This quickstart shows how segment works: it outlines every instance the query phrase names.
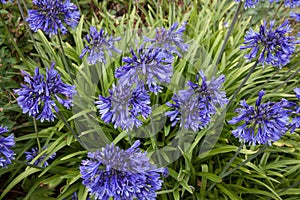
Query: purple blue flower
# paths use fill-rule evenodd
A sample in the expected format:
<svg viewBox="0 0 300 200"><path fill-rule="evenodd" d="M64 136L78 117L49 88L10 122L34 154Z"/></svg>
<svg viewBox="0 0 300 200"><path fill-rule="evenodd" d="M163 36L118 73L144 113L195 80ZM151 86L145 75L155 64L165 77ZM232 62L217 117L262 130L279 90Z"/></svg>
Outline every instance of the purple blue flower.
<svg viewBox="0 0 300 200"><path fill-rule="evenodd" d="M157 94L157 92L161 92L162 87L158 84L165 83L169 83L173 74L172 59L165 58L163 54L160 49L150 47L145 49L143 45L138 49L137 55L131 48L132 59L131 57L126 57L122 59L126 64L115 70L115 77L119 79L119 84L126 85L131 85L136 84L142 82L148 87L148 90Z"/></svg>
<svg viewBox="0 0 300 200"><path fill-rule="evenodd" d="M3 0L0 1L4 4L6 4L8 2L12 2L12 0L7 0L9 1Z"/></svg>
<svg viewBox="0 0 300 200"><path fill-rule="evenodd" d="M56 154L56 153L51 154L47 160L46 158L45 162L44 159L45 159L47 155L45 153L37 159L36 161L32 164L37 166L41 163L44 161L44 164L43 162L43 167L47 167L49 165L48 161L53 160L55 158ZM35 158L39 155L39 151L38 148L32 148L31 151L27 151L25 152L26 158L26 159L28 162L29 163ZM43 150L47 149L44 146Z"/></svg>
<svg viewBox="0 0 300 200"><path fill-rule="evenodd" d="M8 167L6 166L12 163L12 160L16 159L14 158L15 154L11 148L12 147L15 145L14 136L13 134L10 135L6 137L2 136L4 134L8 132L8 128L1 125L0 128L0 167L4 168Z"/></svg>
<svg viewBox="0 0 300 200"><path fill-rule="evenodd" d="M58 34L59 29L63 35L67 33L67 29L65 25L69 26L74 29L78 24L80 17L80 13L76 5L70 2L70 0L33 0L32 3L38 8L35 10L28 10L28 16L26 20L29 24L30 28L35 32L39 29L43 30L47 35L54 35Z"/></svg>
<svg viewBox="0 0 300 200"><path fill-rule="evenodd" d="M284 0L284 3L285 7L293 8L299 6L300 6L300 0ZM279 0L269 0L270 3L272 3L276 1L277 2L279 2Z"/></svg>
<svg viewBox="0 0 300 200"><path fill-rule="evenodd" d="M142 123L139 118L140 116L145 119L148 117L151 112L151 107L149 106L150 102L150 97L148 93L142 84L140 84L133 88L127 85L116 85L118 86L113 85L113 89L109 90L110 96L108 97L99 96L99 101L94 102L96 104L102 119L105 123L114 123L114 127L117 128L119 127L125 130L130 130L134 127L138 127L142 125Z"/></svg>
<svg viewBox="0 0 300 200"><path fill-rule="evenodd" d="M236 129L232 131L232 134L241 141L254 145L259 144L266 144L271 145L271 142L279 140L288 130L289 124L289 112L286 108L289 106L289 102L284 99L278 102L272 102L262 103L262 98L266 92L260 90L255 106L251 106L247 104L245 100L240 102L241 108L236 109L238 116L233 118L228 122L231 124L240 124Z"/></svg>
<svg viewBox="0 0 300 200"><path fill-rule="evenodd" d="M273 30L275 21L271 21L269 29L265 20L262 26L261 24L259 33L255 32L251 29L247 33L245 37L245 43L244 41L245 46L241 46L241 50L250 48L251 49L250 53L244 56L249 60L258 59L259 63L263 65L266 63L280 68L284 66L289 63L291 55L294 53L296 44L298 43L293 36L288 36L287 34L292 31L290 26L287 21L286 21L278 27ZM256 58L258 54L259 58Z"/></svg>
<svg viewBox="0 0 300 200"><path fill-rule="evenodd" d="M245 0L245 1L244 5L245 8L250 8L255 7L255 5L260 1L258 0ZM236 0L236 2L240 2L240 0ZM243 1L244 1L244 0L241 0Z"/></svg>
<svg viewBox="0 0 300 200"><path fill-rule="evenodd" d="M35 117L42 122L45 120L50 121L54 121L55 116L53 112L53 108L58 113L57 103L56 105L55 100L60 104L69 109L72 105L72 98L76 93L75 86L71 86L63 83L58 72L54 68L54 63L52 63L50 69L46 69L46 81L44 76L39 73L39 69L38 66L35 70L35 73L33 77L24 71L20 71L24 76L24 80L26 84L21 84L22 88L14 90L20 96L16 99L19 105L23 111L24 114L28 113L29 116Z"/></svg>
<svg viewBox="0 0 300 200"><path fill-rule="evenodd" d="M293 18L298 22L300 22L300 14L299 13L291 12L290 17Z"/></svg>
<svg viewBox="0 0 300 200"><path fill-rule="evenodd" d="M226 97L226 93L222 89L222 85L225 80L225 76L223 74L217 78L213 77L211 81L207 81L207 79L203 71L200 71L199 74L201 78L202 82L198 83L188 82L189 89L185 90L179 90L177 95L175 93L172 99L174 103L167 103L167 106L171 107L173 110L167 112L166 114L170 119L174 127L180 120L180 127L183 127L187 129L191 128L194 132L204 128L209 124L211 120L211 116L215 114L217 106L223 107L228 101ZM199 77L197 74L196 80L199 82Z"/></svg>
<svg viewBox="0 0 300 200"><path fill-rule="evenodd" d="M102 29L98 32L96 28L97 27L91 26L90 29L90 33L85 36L85 38L88 43L83 50L80 56L80 58L84 58L83 57L87 52L88 54L88 58L87 58L90 64L95 64L98 62L106 63L105 54L105 50L112 58L112 54L111 50L112 50L118 53L121 53L122 51L118 49L114 46L114 42L121 40L121 37L115 38L111 36L108 37L108 34L105 34L103 29Z"/></svg>
<svg viewBox="0 0 300 200"><path fill-rule="evenodd" d="M80 167L81 176L83 180L83 185L85 185L96 200L108 200L111 196L116 200L131 200L135 199L144 200L156 200L156 191L161 189L163 181L160 178L165 168L158 168L154 165L150 163L146 152L143 152L139 149L140 141L136 141L129 149L123 150L113 144L107 146L99 151L87 153L88 159L82 161L82 165Z"/></svg>
<svg viewBox="0 0 300 200"><path fill-rule="evenodd" d="M167 58L173 58L173 54L175 54L181 57L181 55L178 50L179 49L184 52L187 52L188 50L189 45L184 43L184 39L182 37L185 30L186 22L182 23L182 24L179 28L177 22L171 26L169 30L167 30L164 28L156 29L156 35L154 39L151 39L145 36L144 38L144 42L149 42L153 44L149 47L154 47L159 49L164 53Z"/></svg>
<svg viewBox="0 0 300 200"><path fill-rule="evenodd" d="M296 104L296 106L294 108L295 117L292 119L291 128L291 132L294 132L296 128L299 128L300 126L300 105L298 104ZM295 94L299 101L300 101L300 88L295 88L294 90Z"/></svg>

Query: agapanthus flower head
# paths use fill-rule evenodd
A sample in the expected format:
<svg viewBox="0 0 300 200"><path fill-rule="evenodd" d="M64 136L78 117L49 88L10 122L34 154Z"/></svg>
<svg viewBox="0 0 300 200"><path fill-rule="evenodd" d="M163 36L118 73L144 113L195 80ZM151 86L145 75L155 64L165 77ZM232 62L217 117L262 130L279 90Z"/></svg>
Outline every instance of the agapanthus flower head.
<svg viewBox="0 0 300 200"><path fill-rule="evenodd" d="M171 26L169 30L167 30L164 28L156 29L156 37L153 39L147 38L149 37L144 37L144 42L148 42L152 43L151 47L155 47L160 49L160 50L166 54L165 56L171 58L173 57L172 54L176 54L180 57L182 56L181 55L178 50L179 49L184 52L187 52L188 50L189 45L185 43L184 44L184 39L182 37L185 30L186 22L182 23L182 24L179 28L177 22Z"/></svg>
<svg viewBox="0 0 300 200"><path fill-rule="evenodd" d="M164 168L158 168L150 162L146 152L142 152L139 148L140 142L136 141L129 149L125 150L121 149L113 144L107 146L99 151L88 153L88 159L82 161L82 165L80 167L81 176L83 180L83 184L87 187L90 193L94 195L96 200L108 200L111 196L116 200L131 200L135 199L144 200L156 200L156 191L161 189L163 180L160 180L160 174L164 172Z"/></svg>
<svg viewBox="0 0 300 200"><path fill-rule="evenodd" d="M58 34L59 29L62 34L67 34L67 29L65 25L69 26L74 29L78 24L80 17L80 13L76 5L70 2L70 0L33 0L32 3L36 6L36 10L28 10L28 16L26 20L29 24L30 28L35 32L39 29L43 30L47 35L54 35Z"/></svg>
<svg viewBox="0 0 300 200"><path fill-rule="evenodd" d="M239 115L228 122L231 124L237 124L242 123L236 129L232 131L232 134L241 141L254 145L259 144L266 144L271 145L272 142L278 140L288 131L289 121L289 113L286 108L290 105L288 101L284 99L278 102L272 102L262 103L262 98L266 92L260 90L255 106L251 106L247 104L245 100L240 102L241 108L236 109L236 111Z"/></svg>
<svg viewBox="0 0 300 200"><path fill-rule="evenodd" d="M250 8L255 7L255 5L260 1L258 0L245 0L245 1L244 5L245 8ZM236 2L240 2L240 0L235 0ZM244 0L241 0L243 1L244 1Z"/></svg>
<svg viewBox="0 0 300 200"><path fill-rule="evenodd" d="M115 70L115 77L119 79L119 84L126 85L132 85L137 83L142 82L146 85L148 90L157 94L157 92L161 92L161 86L158 84L165 83L169 83L173 74L172 60L165 57L161 50L157 48L151 48L153 47L146 48L142 45L138 50L136 54L132 49L130 50L132 57L126 57L122 59L126 64Z"/></svg>
<svg viewBox="0 0 300 200"><path fill-rule="evenodd" d="M285 7L293 8L299 6L300 6L300 0L284 0L284 3ZM268 0L271 2L269 3L275 2L279 2L279 0Z"/></svg>
<svg viewBox="0 0 300 200"><path fill-rule="evenodd" d="M190 81L188 83L189 89L185 90L179 90L177 95L175 93L172 99L174 103L167 103L167 106L171 107L173 110L167 112L166 114L172 122L172 126L175 126L180 120L180 127L183 127L187 129L191 128L194 132L204 128L209 124L211 120L211 116L215 114L217 106L223 107L227 102L226 93L222 89L222 85L225 80L225 76L223 74L217 78L213 77L209 82L203 72L201 70L197 76L197 82L199 82L199 75L201 78L201 83L194 83Z"/></svg>
<svg viewBox="0 0 300 200"><path fill-rule="evenodd" d="M262 64L266 63L280 68L284 66L289 63L291 55L294 53L296 44L298 43L293 36L286 35L293 30L292 29L287 21L286 21L278 27L273 30L275 21L270 21L270 26L268 29L266 21L265 21L260 27L259 33L258 33L250 29L245 37L245 43L244 41L245 46L241 46L241 50L250 48L251 49L250 53L244 56L249 60L258 59L258 62Z"/></svg>
<svg viewBox="0 0 300 200"><path fill-rule="evenodd" d="M7 0L9 1L3 0L0 1L4 4L6 4L8 2L12 2L12 0Z"/></svg>
<svg viewBox="0 0 300 200"><path fill-rule="evenodd" d="M90 64L95 64L98 62L106 63L105 54L106 51L112 58L112 52L110 51L114 51L118 53L121 53L122 51L116 48L114 45L115 42L121 40L121 37L113 38L113 36L108 36L108 34L105 34L104 30L102 29L98 32L96 28L97 27L91 26L90 29L90 33L85 36L85 38L88 43L83 50L80 56L80 58L84 58L83 57L87 52L88 54L88 58L87 58Z"/></svg>
<svg viewBox="0 0 300 200"><path fill-rule="evenodd" d="M24 82L27 84L21 84L22 88L14 90L19 96L17 99L19 105L23 111L24 114L28 113L29 116L37 117L42 122L45 120L50 121L54 121L55 116L53 112L53 108L58 113L58 108L55 99L62 105L68 109L72 106L72 97L76 94L75 87L63 83L58 72L54 68L54 63L52 63L50 69L46 69L46 79L39 72L38 66L35 70L35 73L33 77L24 71L20 71L24 76Z"/></svg>
<svg viewBox="0 0 300 200"><path fill-rule="evenodd" d="M5 137L2 135L8 132L8 128L1 125L0 128L0 167L5 168L7 167L7 165L11 164L13 159L15 159L15 154L11 148L12 147L15 145L14 137L13 134L9 135L10 136Z"/></svg>
<svg viewBox="0 0 300 200"><path fill-rule="evenodd" d="M291 125L291 132L294 132L296 128L299 128L300 126L300 105L299 103L297 104L293 107L293 111L292 109L294 115L296 116L294 117L293 117ZM296 88L294 89L295 95L298 99L300 102L300 88Z"/></svg>
<svg viewBox="0 0 300 200"><path fill-rule="evenodd" d="M140 117L146 119L151 112L150 101L150 97L148 93L145 89L143 84L138 84L134 89L132 86L124 85L113 85L113 88L109 91L110 95L109 97L104 97L100 95L99 100L95 102L99 111L102 120L106 123L113 123L115 128L119 127L125 130L130 130L134 127L138 127L142 125L142 123L139 118Z"/></svg>
<svg viewBox="0 0 300 200"><path fill-rule="evenodd" d="M297 21L295 22L300 22L300 14L299 13L291 12L290 17L295 19ZM299 0L299 2L300 2L300 1Z"/></svg>
<svg viewBox="0 0 300 200"><path fill-rule="evenodd" d="M39 153L39 152L38 148L32 148L31 151L27 151L25 152L26 158L29 164L34 158L36 158ZM54 154L51 154L49 158L45 161L44 160L43 167L47 167L49 165L48 161L53 160L55 158L56 154L57 153L52 153ZM45 153L37 159L36 161L32 164L37 166L38 165L45 159L47 155ZM47 148L45 147L41 150L45 150Z"/></svg>

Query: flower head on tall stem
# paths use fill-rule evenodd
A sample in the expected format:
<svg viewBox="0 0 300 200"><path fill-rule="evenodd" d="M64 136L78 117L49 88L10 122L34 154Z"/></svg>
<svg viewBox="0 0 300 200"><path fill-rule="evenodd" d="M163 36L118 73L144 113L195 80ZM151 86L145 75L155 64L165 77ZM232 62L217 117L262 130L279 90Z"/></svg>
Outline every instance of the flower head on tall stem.
<svg viewBox="0 0 300 200"><path fill-rule="evenodd" d="M295 19L297 21L295 22L300 22L300 14L299 13L291 12L290 17Z"/></svg>
<svg viewBox="0 0 300 200"><path fill-rule="evenodd" d="M104 97L100 95L99 100L95 102L99 111L102 120L106 123L114 123L114 127L117 128L119 127L125 130L131 130L134 126L138 127L142 125L142 122L138 119L140 116L145 119L148 117L151 112L151 107L149 106L150 102L150 97L148 93L145 89L143 84L138 84L134 89L132 86L124 85L119 85L113 86L113 88L109 91L110 95L109 97Z"/></svg>
<svg viewBox="0 0 300 200"><path fill-rule="evenodd" d="M260 1L258 0L245 0L245 1L244 5L245 8L250 8L255 7L255 5ZM235 0L236 2L240 2L240 0ZM243 1L244 1L244 0L241 0Z"/></svg>
<svg viewBox="0 0 300 200"><path fill-rule="evenodd" d="M12 2L12 0L7 0L9 1L3 0L0 1L4 4L6 4L8 2Z"/></svg>
<svg viewBox="0 0 300 200"><path fill-rule="evenodd" d="M298 6L300 6L300 1L298 0L284 0L284 4L286 6L284 7L294 8ZM269 0L270 3L277 2L279 2L279 0ZM282 1L283 1L283 0L280 0Z"/></svg>
<svg viewBox="0 0 300 200"><path fill-rule="evenodd" d="M9 135L10 136L5 137L2 135L8 132L8 128L1 125L0 128L0 167L4 168L8 167L6 166L12 163L12 160L16 159L14 158L15 154L11 148L12 147L15 145L14 136L13 134Z"/></svg>
<svg viewBox="0 0 300 200"><path fill-rule="evenodd" d="M59 30L63 34L67 34L67 29L65 25L69 26L74 29L78 24L80 17L80 13L76 5L70 2L70 0L32 0L33 4L38 8L33 10L28 10L28 16L26 20L29 24L30 28L35 32L39 29L43 30L47 35L57 35Z"/></svg>
<svg viewBox="0 0 300 200"><path fill-rule="evenodd" d="M35 158L36 158L39 153L39 152L38 148L32 148L31 151L27 151L25 152L26 158L26 160L29 162L33 160ZM53 160L55 158L56 154L57 153L52 153L54 154L51 154L49 158L45 161L44 160L43 167L47 167L49 165L48 161ZM45 154L44 154L38 158L33 164L34 165L38 165L45 159L47 155ZM47 149L44 146L43 150Z"/></svg>
<svg viewBox="0 0 300 200"><path fill-rule="evenodd" d="M296 44L298 43L293 36L287 36L288 33L292 31L292 29L287 21L286 21L278 27L273 30L275 21L271 21L269 29L267 28L267 24L265 20L262 26L260 26L260 30L258 33L250 29L245 37L245 43L244 41L245 46L241 46L242 50L250 48L251 49L250 53L244 56L249 60L258 59L263 66L265 62L266 63L280 68L284 66L289 63L291 55L294 53Z"/></svg>
<svg viewBox="0 0 300 200"><path fill-rule="evenodd" d="M122 66L115 71L115 77L119 79L119 84L126 85L132 85L141 82L148 86L148 90L157 94L157 92L161 92L162 87L158 84L165 83L169 83L173 74L172 60L165 58L164 54L162 53L160 49L156 48L151 48L153 47L146 48L142 45L138 50L136 54L132 49L130 50L132 57L126 57L122 59L126 64Z"/></svg>
<svg viewBox="0 0 300 200"><path fill-rule="evenodd" d="M298 103L297 105L296 103L294 107L293 105L293 114L296 116L292 119L291 128L291 132L294 132L296 128L299 128L300 126L300 104ZM300 102L300 88L296 88L294 89L295 95L298 99Z"/></svg>
<svg viewBox="0 0 300 200"><path fill-rule="evenodd" d="M278 102L272 102L262 103L262 98L266 92L260 91L258 95L258 99L256 101L255 107L247 104L245 100L240 102L241 108L236 109L236 113L240 114L229 121L230 124L237 124L241 122L242 124L232 131L232 134L241 141L254 145L259 144L266 144L271 145L271 142L279 140L288 130L289 124L289 114L286 108L290 105L288 101L284 99Z"/></svg>
<svg viewBox="0 0 300 200"><path fill-rule="evenodd" d="M90 29L90 33L85 36L85 38L88 43L82 51L80 58L84 58L83 57L87 52L88 54L88 58L87 58L90 64L95 64L98 62L106 63L105 54L105 50L112 58L112 52L110 51L114 51L118 53L121 53L122 51L118 49L114 46L114 42L121 40L121 37L113 38L112 34L109 38L107 33L106 35L103 29L102 29L98 32L96 28L97 27L91 26Z"/></svg>
<svg viewBox="0 0 300 200"><path fill-rule="evenodd" d="M129 149L123 150L113 144L107 146L95 152L88 152L88 160L83 160L80 169L81 176L83 180L83 184L87 187L90 192L94 196L96 200L107 200L111 197L120 200L124 199L129 200L137 199L142 200L152 200L156 199L156 191L161 189L163 180L160 180L161 174L165 171L164 168L158 168L154 165L150 163L146 152L143 152L139 149L140 141L136 141Z"/></svg>
<svg viewBox="0 0 300 200"><path fill-rule="evenodd" d="M45 120L50 121L54 121L55 116L53 112L53 108L58 113L57 103L56 105L55 100L60 104L69 109L72 105L72 98L76 93L75 86L71 86L63 83L58 72L54 68L54 63L52 63L50 69L46 69L46 79L39 72L38 66L35 70L35 73L33 77L24 71L20 71L24 76L24 80L26 84L21 84L22 88L14 90L20 96L16 99L19 105L23 111L24 114L28 113L29 116L35 117L42 122Z"/></svg>
<svg viewBox="0 0 300 200"><path fill-rule="evenodd" d="M185 43L184 44L184 39L182 37L185 30L186 22L184 22L179 28L177 22L171 26L169 30L166 30L166 29L162 27L162 28L156 30L156 35L154 39L151 39L145 36L144 38L144 42L150 42L152 45L149 47L154 47L160 49L162 53L164 53L166 58L172 59L174 54L179 55L177 56L181 57L181 55L178 50L179 49L184 52L187 52L188 50L189 45Z"/></svg>
<svg viewBox="0 0 300 200"><path fill-rule="evenodd" d="M190 81L188 83L189 89L185 90L179 90L177 95L175 93L172 99L174 103L167 103L167 106L171 107L173 110L167 112L166 114L172 122L172 126L175 126L180 120L180 127L183 127L187 129L191 128L194 132L204 128L209 124L211 120L211 116L216 113L216 107L219 106L223 107L228 101L226 97L226 93L222 89L222 85L225 80L225 76L223 74L217 78L213 77L209 82L203 72L204 71L200 71L196 78L197 82L199 82L199 76L201 77L202 83L194 83Z"/></svg>

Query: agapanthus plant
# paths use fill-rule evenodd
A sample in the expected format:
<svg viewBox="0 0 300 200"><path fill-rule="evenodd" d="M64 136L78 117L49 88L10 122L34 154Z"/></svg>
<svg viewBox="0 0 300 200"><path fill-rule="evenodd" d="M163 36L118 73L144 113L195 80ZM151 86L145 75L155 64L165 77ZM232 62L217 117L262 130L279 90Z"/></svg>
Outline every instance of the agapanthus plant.
<svg viewBox="0 0 300 200"><path fill-rule="evenodd" d="M150 163L146 152L143 152L139 149L140 141L136 141L129 149L123 150L113 144L107 146L95 152L88 152L88 160L83 160L80 169L81 176L83 180L83 184L87 187L91 194L94 195L96 200L108 200L111 196L116 200L131 200L135 199L144 200L156 200L156 191L161 189L163 181L160 179L161 175L165 170L162 168L158 168L154 165Z"/></svg>
<svg viewBox="0 0 300 200"><path fill-rule="evenodd" d="M11 161L15 159L15 154L11 148L12 147L15 145L14 136L13 134L9 135L10 136L5 137L2 135L8 132L8 128L1 125L0 128L0 167L2 167L6 168L7 166L13 162Z"/></svg>
<svg viewBox="0 0 300 200"><path fill-rule="evenodd" d="M90 29L90 33L85 36L85 38L88 43L82 51L80 58L84 58L82 57L86 54L88 54L88 58L87 59L90 64L95 64L98 62L106 63L105 55L105 51L111 56L112 56L112 52L110 51L114 51L118 53L121 53L122 51L118 49L114 46L114 42L121 40L121 37L113 38L112 34L109 38L107 33L106 35L103 29L102 29L98 32L96 28L97 27L91 26Z"/></svg>
<svg viewBox="0 0 300 200"><path fill-rule="evenodd" d="M9 1L3 0L0 1L4 4L6 4L8 2L12 2L12 0L7 0Z"/></svg>
<svg viewBox="0 0 300 200"><path fill-rule="evenodd" d="M289 106L289 102L284 99L278 102L272 102L262 103L262 98L265 94L265 91L260 91L258 95L258 99L256 101L255 107L247 104L245 100L240 102L241 108L236 109L238 116L233 118L228 122L231 124L240 124L236 129L232 130L232 134L241 141L254 145L259 144L266 144L271 145L272 142L278 140L288 131L289 127L289 112L287 108Z"/></svg>
<svg viewBox="0 0 300 200"><path fill-rule="evenodd" d="M169 30L166 30L166 29L162 27L162 28L156 30L156 35L154 39L151 39L145 36L144 38L144 42L149 42L153 45L149 46L153 48L153 47L158 48L164 53L167 58L173 58L173 54L175 54L181 57L181 55L178 50L179 49L184 52L188 52L188 44L184 43L184 39L182 37L185 30L186 23L182 23L182 24L178 29L178 23L176 22L171 26Z"/></svg>
<svg viewBox="0 0 300 200"><path fill-rule="evenodd" d="M245 8L250 8L255 7L255 5L260 1L258 0L245 0L245 1L244 5ZM240 0L236 0L236 2L240 2ZM244 1L244 0L241 0L243 1Z"/></svg>
<svg viewBox="0 0 300 200"><path fill-rule="evenodd" d="M171 107L173 110L167 112L166 114L172 122L172 126L175 126L180 120L180 127L183 127L187 129L191 128L194 132L204 128L209 124L211 120L211 116L215 114L217 106L223 107L227 102L226 93L222 89L222 85L225 80L225 76L223 74L217 78L213 77L211 81L207 81L207 79L203 71L200 71L196 78L197 83L190 82L189 80L188 85L189 89L185 90L179 90L177 95L175 93L172 99L174 103L167 103L167 106ZM202 82L198 84L200 75Z"/></svg>
<svg viewBox="0 0 300 200"><path fill-rule="evenodd" d="M63 35L67 33L67 29L65 25L69 26L74 29L78 24L80 17L80 13L76 5L70 2L70 0L33 0L32 2L37 8L33 10L28 10L28 16L26 20L29 24L30 28L35 32L39 29L43 30L47 35L54 35L58 34L59 29Z"/></svg>
<svg viewBox="0 0 300 200"><path fill-rule="evenodd" d="M300 14L299 13L291 12L290 17L293 18L298 22L300 22Z"/></svg>
<svg viewBox="0 0 300 200"><path fill-rule="evenodd" d="M279 0L281 1L277 0L269 0L270 3L275 2L285 1L284 2L285 7L293 8L299 6L300 6L300 0Z"/></svg>
<svg viewBox="0 0 300 200"><path fill-rule="evenodd" d="M35 158L36 158L38 154L39 154L39 152L38 148L32 148L31 151L27 151L25 152L26 158L26 159L30 164L30 160L31 161ZM49 165L48 161L53 160L55 158L56 154L57 153L54 153L50 155L48 159L44 161L43 166L43 167L47 167ZM45 153L37 159L35 160L36 161L32 164L37 166L38 165L45 159L47 155ZM43 150L47 149L44 146Z"/></svg>
<svg viewBox="0 0 300 200"><path fill-rule="evenodd" d="M292 120L291 127L291 132L294 132L296 128L299 128L300 126L300 105L299 103L295 105L294 108L294 112L295 116ZM300 101L300 88L295 88L294 90L295 94L299 101Z"/></svg>
<svg viewBox="0 0 300 200"><path fill-rule="evenodd" d="M17 99L19 105L23 111L24 114L28 113L29 116L37 117L42 122L45 120L50 121L54 121L55 116L53 112L53 108L58 113L58 108L55 99L60 104L69 109L72 105L72 98L76 93L75 86L71 86L62 82L61 78L57 71L54 68L54 63L52 63L50 69L46 69L46 79L39 72L38 66L35 70L35 73L33 77L24 71L20 71L24 76L24 80L26 84L21 84L22 88L14 90L19 96Z"/></svg>
<svg viewBox="0 0 300 200"><path fill-rule="evenodd" d="M143 84L139 84L134 87L126 85L113 85L113 89L109 90L110 96L108 97L99 96L99 101L95 102L99 111L102 120L107 123L113 123L115 128L119 127L125 130L130 130L134 127L138 127L142 125L142 123L139 118L140 117L146 119L151 112L150 101L150 97L148 93L145 89Z"/></svg>
<svg viewBox="0 0 300 200"><path fill-rule="evenodd" d="M153 47L146 48L142 45L138 50L136 54L132 49L130 50L132 57L126 57L122 59L126 64L115 70L115 77L119 79L119 84L126 85L132 85L137 83L142 82L146 85L148 90L155 93L161 92L162 87L158 85L164 83L169 83L173 74L172 59L166 58L160 49L156 48L151 48Z"/></svg>
<svg viewBox="0 0 300 200"><path fill-rule="evenodd" d="M294 53L296 44L298 43L293 36L289 36L286 34L291 33L292 29L287 21L286 21L278 27L273 30L275 21L270 21L270 27L268 28L265 20L264 23L260 26L260 30L258 33L250 29L245 37L245 43L244 41L245 46L241 46L241 50L247 49L251 49L250 53L244 56L249 60L258 59L258 62L262 64L266 63L280 68L288 64L293 53Z"/></svg>

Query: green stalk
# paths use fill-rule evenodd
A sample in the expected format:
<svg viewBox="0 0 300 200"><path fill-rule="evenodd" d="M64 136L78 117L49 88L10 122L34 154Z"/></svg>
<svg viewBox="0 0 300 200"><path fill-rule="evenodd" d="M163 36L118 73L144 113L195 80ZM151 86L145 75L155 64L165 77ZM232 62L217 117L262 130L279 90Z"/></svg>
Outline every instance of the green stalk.
<svg viewBox="0 0 300 200"><path fill-rule="evenodd" d="M284 1L282 1L276 10L272 17L272 20L275 20L275 18L280 9L283 5L284 3Z"/></svg>
<svg viewBox="0 0 300 200"><path fill-rule="evenodd" d="M70 75L71 81L73 84L73 77L69 68L69 67L66 56L65 57L65 53L62 42L60 31L58 31L58 39L60 47L62 53L62 57L64 65L64 67L68 74Z"/></svg>
<svg viewBox="0 0 300 200"><path fill-rule="evenodd" d="M37 118L33 117L34 128L35 130L38 147L40 153L42 149L41 148L39 137L38 132L37 126L36 119Z"/></svg>
<svg viewBox="0 0 300 200"><path fill-rule="evenodd" d="M226 173L225 173L221 176L220 176L222 179L231 174L235 171L241 167L255 158L265 150L268 146L266 144L265 146L261 148L258 152L249 157L248 159L241 163L237 166Z"/></svg>
<svg viewBox="0 0 300 200"><path fill-rule="evenodd" d="M235 90L234 94L233 94L228 103L225 110L227 110L231 107L230 106L233 102L233 101L237 95L238 93L245 84L250 77L257 65L258 65L259 61L257 60L251 68L247 75L244 79L240 85L237 90Z"/></svg>
<svg viewBox="0 0 300 200"><path fill-rule="evenodd" d="M38 166L37 166L26 162L15 159L14 161L19 164L30 167L43 170L44 169L46 168ZM54 173L59 174L65 175L67 173L60 171L62 170L56 170L52 168L52 169L49 170L49 171Z"/></svg>
<svg viewBox="0 0 300 200"><path fill-rule="evenodd" d="M78 143L81 143L81 141L74 130L73 129L63 115L57 110L56 111L57 114L66 126L71 132L76 140L80 142Z"/></svg>
<svg viewBox="0 0 300 200"><path fill-rule="evenodd" d="M238 5L238 7L234 15L234 17L232 21L228 31L222 45L220 53L218 55L217 59L213 68L213 73L211 74L215 75L217 72L217 66L221 59L227 43L231 34L235 24L236 24L240 10L241 10L243 2L241 0Z"/></svg>
<svg viewBox="0 0 300 200"><path fill-rule="evenodd" d="M234 155L226 165L221 172L219 176L222 177L227 170L231 165L232 163L240 152L244 144L244 142L242 143L241 144L238 149ZM206 195L211 191L216 184L217 183L213 183L208 189L206 192Z"/></svg>

